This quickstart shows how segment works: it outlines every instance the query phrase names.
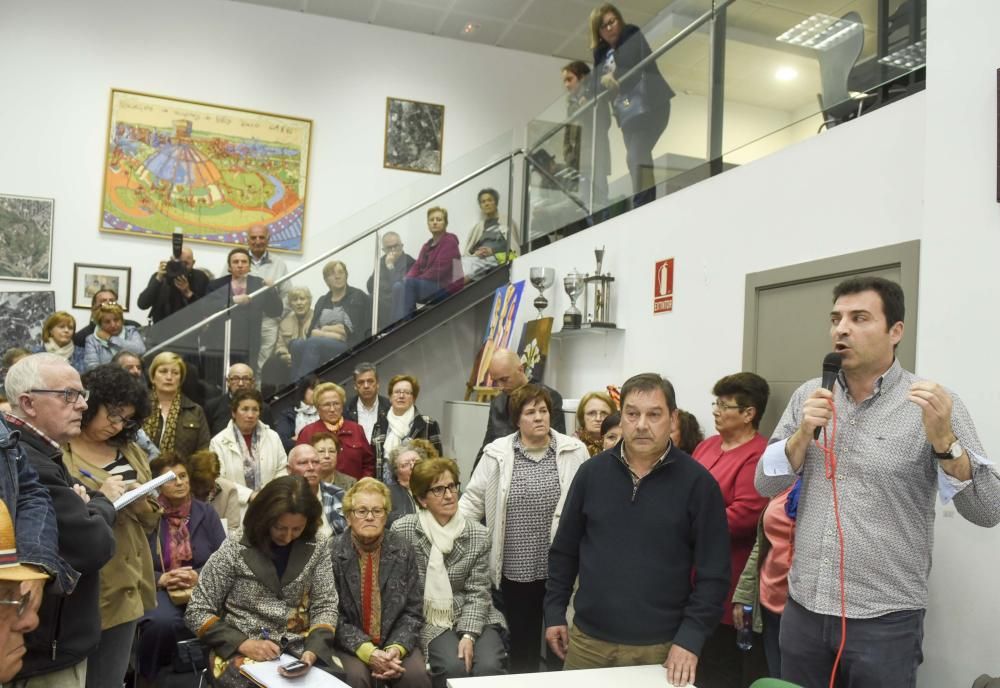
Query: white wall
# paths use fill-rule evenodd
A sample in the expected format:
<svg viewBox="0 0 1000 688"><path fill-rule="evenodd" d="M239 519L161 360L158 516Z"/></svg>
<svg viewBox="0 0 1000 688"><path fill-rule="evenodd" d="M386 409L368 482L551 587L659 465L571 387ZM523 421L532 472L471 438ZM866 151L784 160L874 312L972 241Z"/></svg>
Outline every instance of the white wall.
<svg viewBox="0 0 1000 688"><path fill-rule="evenodd" d="M55 290L57 307L69 308L73 262L134 266L131 317L143 320L133 301L170 246L164 241L98 233L102 168L111 87L310 118L314 124L306 217L306 256L314 256L334 240L319 238L341 220L410 184L438 184L440 178L382 168L385 98L391 96L440 103L446 106L444 143L445 177L452 162L526 121L560 94L559 59L224 0L177 0L167 5L146 0L5 0L0 6L0 64L6 65L0 123L5 139L0 176L0 193L55 198L55 237L52 284L4 282L2 290ZM218 273L226 249L195 244L198 263ZM470 227L477 211L474 197L452 208L455 227ZM340 240L368 227L360 219L340 229ZM370 262L352 274L352 282L362 284L370 270ZM387 209L362 213L366 222L384 219ZM410 244L415 254L426 230L418 221L420 234ZM510 151L509 139L499 148Z"/></svg>

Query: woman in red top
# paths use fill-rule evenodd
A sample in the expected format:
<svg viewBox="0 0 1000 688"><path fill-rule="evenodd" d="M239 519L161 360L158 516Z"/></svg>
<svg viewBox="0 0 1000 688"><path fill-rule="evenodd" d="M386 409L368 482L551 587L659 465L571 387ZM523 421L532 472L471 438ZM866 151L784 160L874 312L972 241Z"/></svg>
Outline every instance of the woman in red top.
<svg viewBox="0 0 1000 688"><path fill-rule="evenodd" d="M731 552L731 586L721 623L707 641L700 656L698 682L699 688L746 685L762 671L762 666L756 669L744 666L747 656L736 647L736 635L728 603L754 545L757 522L768 501L757 492L753 484L757 463L767 446L767 440L757 431L767 404L769 389L767 382L756 374L745 372L723 377L714 386L713 417L718 434L700 442L693 454L694 458L711 472L720 486L726 506Z"/></svg>
<svg viewBox="0 0 1000 688"><path fill-rule="evenodd" d="M393 322L403 319L415 310L417 303L427 303L459 289L462 284L463 272L461 267L459 243L455 235L447 231L448 221L448 214L445 208L434 206L427 211L427 224L431 237L421 248L417 259L408 271L404 279L393 286Z"/></svg>
<svg viewBox="0 0 1000 688"><path fill-rule="evenodd" d="M338 454L336 470L357 479L374 476L374 452L364 433L363 429L358 423L342 418L346 396L343 388L333 382L325 382L316 386L313 391L313 400L319 416L318 420L303 427L297 438L296 444L309 444L313 434L320 432L333 433L340 442L340 450Z"/></svg>

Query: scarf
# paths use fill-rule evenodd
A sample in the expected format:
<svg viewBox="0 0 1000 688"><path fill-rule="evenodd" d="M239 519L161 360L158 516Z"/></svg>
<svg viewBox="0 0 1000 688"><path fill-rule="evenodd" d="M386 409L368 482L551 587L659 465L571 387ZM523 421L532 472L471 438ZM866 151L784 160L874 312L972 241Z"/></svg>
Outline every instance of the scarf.
<svg viewBox="0 0 1000 688"><path fill-rule="evenodd" d="M259 458L260 428L261 423L259 421L253 430L249 448L241 430L236 425L234 421L230 423L242 457L245 486L255 491L261 487Z"/></svg>
<svg viewBox="0 0 1000 688"><path fill-rule="evenodd" d="M162 557L162 563L165 571L169 571L191 563L193 559L192 547L188 525L190 519L191 503L190 498L180 505L173 505L161 494L157 500L164 510L163 517L168 525L168 536L166 540L166 547Z"/></svg>
<svg viewBox="0 0 1000 688"><path fill-rule="evenodd" d="M461 512L457 512L448 523L442 527L428 509L419 509L418 520L431 546L425 577L423 611L426 623L443 628L451 629L454 622L453 592L444 557L452 551L455 539L465 530L465 520Z"/></svg>
<svg viewBox="0 0 1000 688"><path fill-rule="evenodd" d="M45 341L44 346L45 351L62 357L69 361L74 353L75 346L72 341L72 340L63 346L57 345L52 338Z"/></svg>
<svg viewBox="0 0 1000 688"><path fill-rule="evenodd" d="M381 553L381 548L384 538L384 533L374 543L368 544L361 543L352 533L352 542L359 556L361 584L362 629L371 639L376 646L381 646L381 593L379 583L379 569Z"/></svg>
<svg viewBox="0 0 1000 688"><path fill-rule="evenodd" d="M390 452L398 446L404 439L408 437L415 415L415 406L411 406L402 416L397 416L391 409L386 415L388 426L387 432L383 447L384 451L383 456L389 456Z"/></svg>
<svg viewBox="0 0 1000 688"><path fill-rule="evenodd" d="M324 426L327 430L329 432L336 435L342 427L345 417L341 416L332 427L325 421L323 421Z"/></svg>
<svg viewBox="0 0 1000 688"><path fill-rule="evenodd" d="M165 424L160 411L159 401L154 391L151 391L151 402L154 410L144 421L143 428L147 435L160 449L161 454L173 451L177 425L181 402L181 392L176 393L167 414Z"/></svg>
<svg viewBox="0 0 1000 688"><path fill-rule="evenodd" d="M584 443L590 456L592 457L603 451L603 441L600 435L593 436L588 433L582 428L579 428L574 435Z"/></svg>

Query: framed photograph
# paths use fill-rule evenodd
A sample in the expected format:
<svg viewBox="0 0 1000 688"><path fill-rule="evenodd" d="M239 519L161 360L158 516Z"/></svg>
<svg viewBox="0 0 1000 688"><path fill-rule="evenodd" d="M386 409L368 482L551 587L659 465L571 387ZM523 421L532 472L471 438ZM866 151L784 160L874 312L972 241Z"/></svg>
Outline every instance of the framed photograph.
<svg viewBox="0 0 1000 688"><path fill-rule="evenodd" d="M248 228L263 224L271 231L270 249L302 254L312 120L120 90L112 90L106 143L100 225L101 231L169 240L176 227L183 229L185 241L227 245L245 245Z"/></svg>
<svg viewBox="0 0 1000 688"><path fill-rule="evenodd" d="M55 293L51 291L29 291L25 292L0 292L0 353L12 347L20 347L29 349L41 343L41 332L44 322L55 310Z"/></svg>
<svg viewBox="0 0 1000 688"><path fill-rule="evenodd" d="M0 194L0 279L27 281L50 282L50 277L54 207L54 199L38 198Z"/></svg>
<svg viewBox="0 0 1000 688"><path fill-rule="evenodd" d="M73 279L73 308L90 309L93 295L100 291L110 289L115 291L118 295L118 302L127 313L130 306L130 292L131 268L75 263Z"/></svg>
<svg viewBox="0 0 1000 688"><path fill-rule="evenodd" d="M384 167L394 169L435 174L441 174L441 166L443 142L444 105L434 104L388 97L386 107L385 141L384 152Z"/></svg>

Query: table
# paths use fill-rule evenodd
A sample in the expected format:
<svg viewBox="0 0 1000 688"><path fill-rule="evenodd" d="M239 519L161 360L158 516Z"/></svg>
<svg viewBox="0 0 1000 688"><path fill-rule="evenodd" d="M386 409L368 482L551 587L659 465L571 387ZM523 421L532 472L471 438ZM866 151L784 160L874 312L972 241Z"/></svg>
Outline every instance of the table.
<svg viewBox="0 0 1000 688"><path fill-rule="evenodd" d="M451 679L447 681L448 688L615 688L620 686L630 688L669 688L666 678L666 670L660 665L644 665L642 666L608 668L528 674L519 674L473 678ZM696 688L691 684L686 688Z"/></svg>

